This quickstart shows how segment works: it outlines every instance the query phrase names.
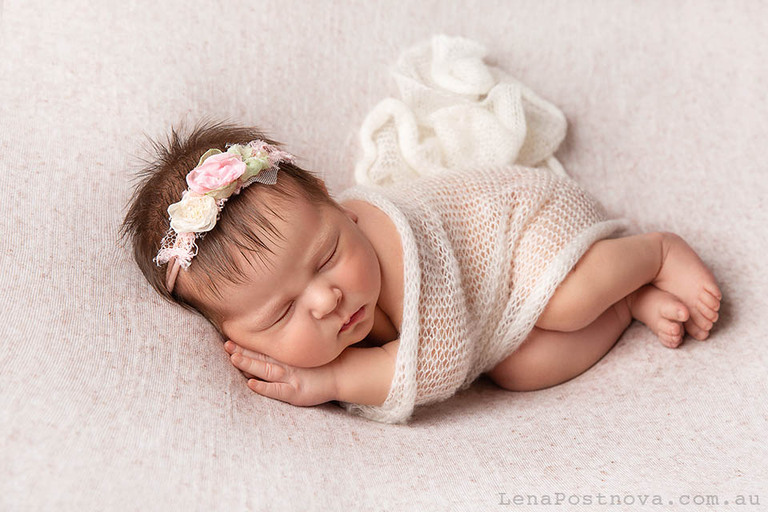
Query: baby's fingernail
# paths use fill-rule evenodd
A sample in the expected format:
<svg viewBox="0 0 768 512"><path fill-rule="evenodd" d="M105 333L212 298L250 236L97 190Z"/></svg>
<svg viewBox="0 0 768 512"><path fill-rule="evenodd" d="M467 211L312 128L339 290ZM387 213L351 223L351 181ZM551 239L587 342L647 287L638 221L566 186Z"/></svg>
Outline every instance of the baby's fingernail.
<svg viewBox="0 0 768 512"><path fill-rule="evenodd" d="M241 354L237 353L231 356L231 361L236 364L239 364L242 360L243 358Z"/></svg>
<svg viewBox="0 0 768 512"><path fill-rule="evenodd" d="M226 350L231 352L233 348L234 344L230 341L226 341L224 345L225 350Z"/></svg>

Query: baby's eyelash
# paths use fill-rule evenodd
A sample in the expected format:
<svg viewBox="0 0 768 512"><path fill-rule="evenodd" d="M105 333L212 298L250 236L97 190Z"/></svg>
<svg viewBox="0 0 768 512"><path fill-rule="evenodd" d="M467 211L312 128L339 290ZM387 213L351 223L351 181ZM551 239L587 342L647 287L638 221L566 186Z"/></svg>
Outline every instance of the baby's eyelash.
<svg viewBox="0 0 768 512"><path fill-rule="evenodd" d="M336 244L333 251L330 256L321 266L322 269L324 267L333 260L336 255L338 251L339 239L337 238Z"/></svg>
<svg viewBox="0 0 768 512"><path fill-rule="evenodd" d="M329 263L333 258L336 253L336 250L334 250L330 257L323 263L322 267L323 267Z"/></svg>
<svg viewBox="0 0 768 512"><path fill-rule="evenodd" d="M276 324L280 322L285 318L286 318L288 314L291 310L293 307L295 301L292 301L289 306L286 310L284 314L279 318L275 321L275 325Z"/></svg>

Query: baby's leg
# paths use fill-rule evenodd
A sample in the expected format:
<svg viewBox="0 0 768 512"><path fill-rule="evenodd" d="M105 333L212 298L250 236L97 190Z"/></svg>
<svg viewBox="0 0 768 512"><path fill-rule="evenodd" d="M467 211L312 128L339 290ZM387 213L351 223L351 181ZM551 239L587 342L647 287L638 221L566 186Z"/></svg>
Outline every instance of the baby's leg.
<svg viewBox="0 0 768 512"><path fill-rule="evenodd" d="M509 390L522 391L541 389L562 383L584 372L602 358L612 347L634 318L646 324L659 338L666 347L675 348L682 342L683 325L689 316L686 306L672 294L661 290L652 285L646 285L613 305L588 326L576 331L551 331L535 328L518 350L499 363L489 374L493 381L500 386Z"/></svg>
<svg viewBox="0 0 768 512"><path fill-rule="evenodd" d="M584 372L602 358L613 346L632 320L626 299L612 306L589 325L579 330L570 332L552 331L535 328L519 348L493 368L488 374L495 383L503 388L515 391L528 391L546 388L565 382Z"/></svg>
<svg viewBox="0 0 768 512"><path fill-rule="evenodd" d="M589 249L558 288L537 322L537 327L547 330L566 331L578 330L588 325L611 305L649 283L678 297L688 309L690 318L685 325L687 331L694 337L701 340L706 338L718 316L721 294L713 276L691 248L679 237L670 233L650 233L628 237L598 241Z"/></svg>

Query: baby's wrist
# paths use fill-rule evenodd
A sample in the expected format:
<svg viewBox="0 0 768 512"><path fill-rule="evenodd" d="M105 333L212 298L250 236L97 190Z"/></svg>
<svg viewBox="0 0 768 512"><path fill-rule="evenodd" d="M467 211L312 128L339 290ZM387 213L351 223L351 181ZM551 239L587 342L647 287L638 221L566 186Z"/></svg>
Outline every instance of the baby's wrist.
<svg viewBox="0 0 768 512"><path fill-rule="evenodd" d="M335 393L339 401L368 405L382 405L387 397L391 386L399 341L397 340L382 347L358 348L348 347L330 364L333 368Z"/></svg>
<svg viewBox="0 0 768 512"><path fill-rule="evenodd" d="M340 363L341 355L326 366L328 370L328 383L329 397L328 401L344 401L340 388L340 377L341 367Z"/></svg>

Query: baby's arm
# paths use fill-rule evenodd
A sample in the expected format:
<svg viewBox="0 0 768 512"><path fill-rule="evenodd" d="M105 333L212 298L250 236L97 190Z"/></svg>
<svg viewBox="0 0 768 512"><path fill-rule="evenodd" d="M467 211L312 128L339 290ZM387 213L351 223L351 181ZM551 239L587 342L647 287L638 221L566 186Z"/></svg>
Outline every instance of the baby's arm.
<svg viewBox="0 0 768 512"><path fill-rule="evenodd" d="M349 347L342 352L338 358L328 365L335 365L338 400L352 403L368 405L379 405L383 404L389 393L394 374L396 358L399 346L399 340L394 340L380 347L360 348Z"/></svg>
<svg viewBox="0 0 768 512"><path fill-rule="evenodd" d="M242 348L230 341L224 346L231 355L232 364L247 374L259 378L248 380L248 386L254 391L265 396L301 406L315 405L333 400L369 405L380 405L386 400L393 378L399 339L379 347L363 348L348 347L334 360L323 366L311 368L302 368L290 366L264 355Z"/></svg>

